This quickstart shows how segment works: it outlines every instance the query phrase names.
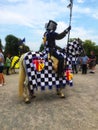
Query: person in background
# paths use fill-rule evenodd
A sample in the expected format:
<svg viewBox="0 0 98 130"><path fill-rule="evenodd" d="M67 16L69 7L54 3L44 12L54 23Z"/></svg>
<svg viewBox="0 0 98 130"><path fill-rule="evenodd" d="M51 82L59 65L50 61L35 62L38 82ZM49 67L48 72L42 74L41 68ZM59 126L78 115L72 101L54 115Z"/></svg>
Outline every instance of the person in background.
<svg viewBox="0 0 98 130"><path fill-rule="evenodd" d="M89 59L89 58L86 54L85 52L80 59L81 62L82 74L87 74L87 67Z"/></svg>
<svg viewBox="0 0 98 130"><path fill-rule="evenodd" d="M89 63L90 73L95 73L96 60L96 55L95 57L94 51L92 51L90 52Z"/></svg>
<svg viewBox="0 0 98 130"><path fill-rule="evenodd" d="M8 54L6 58L6 63L5 61L6 67L6 75L10 75L9 71L10 69L11 63L10 54Z"/></svg>
<svg viewBox="0 0 98 130"><path fill-rule="evenodd" d="M80 55L77 59L77 70L80 71L81 71L82 67L81 66L81 57Z"/></svg>
<svg viewBox="0 0 98 130"><path fill-rule="evenodd" d="M5 84L5 80L3 72L4 64L4 56L2 52L2 49L0 47L0 86L3 86Z"/></svg>
<svg viewBox="0 0 98 130"><path fill-rule="evenodd" d="M73 74L76 73L77 75L78 71L77 67L78 63L78 60L77 62L78 58L76 56L75 60L72 60L72 68Z"/></svg>

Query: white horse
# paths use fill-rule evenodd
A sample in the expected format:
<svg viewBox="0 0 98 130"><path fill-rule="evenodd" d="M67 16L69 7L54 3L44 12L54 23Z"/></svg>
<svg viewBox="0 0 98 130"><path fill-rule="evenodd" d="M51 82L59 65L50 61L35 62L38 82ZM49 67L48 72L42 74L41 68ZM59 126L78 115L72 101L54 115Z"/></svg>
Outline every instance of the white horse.
<svg viewBox="0 0 98 130"><path fill-rule="evenodd" d="M19 78L19 96L23 97L25 102L27 103L31 102L32 97L35 97L34 93L36 88L36 90L40 88L41 90L45 90L46 86L47 87L50 89L53 89L51 88L56 87L57 93L60 97L64 98L65 96L63 92L62 91L63 88L65 88L67 82L65 72L63 73L65 74L61 77L58 77L57 73L57 69L58 61L57 59L51 56L51 58L49 57L49 53L48 49L46 49L42 52L28 52L22 55L20 59L20 63ZM67 44L66 52L57 50L57 52L58 54L63 56L64 58L65 63L64 67L65 67L64 71L67 69L65 68L71 68L71 63L74 58L75 61L75 59L81 52L83 50L81 45L79 42L75 41ZM62 65L61 67L63 67Z"/></svg>

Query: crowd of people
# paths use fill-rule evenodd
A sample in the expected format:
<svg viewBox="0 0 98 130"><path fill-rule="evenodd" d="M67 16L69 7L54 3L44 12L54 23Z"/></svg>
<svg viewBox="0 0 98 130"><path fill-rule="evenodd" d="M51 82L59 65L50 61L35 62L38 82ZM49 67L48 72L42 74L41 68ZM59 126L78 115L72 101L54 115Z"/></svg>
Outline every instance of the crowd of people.
<svg viewBox="0 0 98 130"><path fill-rule="evenodd" d="M81 71L82 74L87 74L88 72L92 74L96 73L95 72L96 61L96 57L93 50L92 52L91 50L90 55L91 56L87 56L86 53L84 53L79 57L77 58L75 62L72 62L72 73L76 73L77 75L78 71ZM5 73L6 75L10 75L11 71L11 66L12 58L10 54L7 54L5 58L4 59L4 55L1 48L0 49L0 86L1 86L5 85L4 70L5 68ZM19 60L20 59L16 60L19 61ZM61 71L60 68L59 70ZM60 71L59 73L61 73Z"/></svg>
<svg viewBox="0 0 98 130"><path fill-rule="evenodd" d="M87 74L87 72L94 74L95 72L96 61L96 57L93 50L92 52L91 50L90 55L91 56L87 56L86 53L84 53L79 57L77 59L75 63L73 64L72 62L72 72L74 73L78 73L78 71L81 71L82 74Z"/></svg>
<svg viewBox="0 0 98 130"><path fill-rule="evenodd" d="M5 81L4 74L9 75L11 74L11 64L12 60L11 59L11 55L9 54L7 54L5 58L1 48L0 49L0 86L2 86L6 84Z"/></svg>
<svg viewBox="0 0 98 130"><path fill-rule="evenodd" d="M87 56L86 53L84 53L79 57L77 59L75 63L72 63L72 73L76 73L77 75L78 71L81 71L82 74L86 74L89 73L94 74L95 72L96 61L96 57L93 50L92 52L91 50L90 55L91 56ZM1 86L5 85L4 70L5 67L5 73L6 75L10 75L11 61L11 55L9 54L8 53L5 59L2 51L2 49L0 49L0 86Z"/></svg>

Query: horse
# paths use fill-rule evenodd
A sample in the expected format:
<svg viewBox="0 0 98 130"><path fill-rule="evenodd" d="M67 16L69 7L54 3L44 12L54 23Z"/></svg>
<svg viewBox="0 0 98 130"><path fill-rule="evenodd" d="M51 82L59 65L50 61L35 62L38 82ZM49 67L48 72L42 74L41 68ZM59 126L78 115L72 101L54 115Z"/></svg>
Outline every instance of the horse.
<svg viewBox="0 0 98 130"><path fill-rule="evenodd" d="M20 57L19 77L19 96L24 98L25 103L30 103L32 98L36 97L35 96L35 90L42 89L40 90L45 90L47 86L50 90L51 89L54 87L55 87L57 91L57 95L58 95L62 98L66 97L62 91L65 87L67 83L68 84L71 86L72 86L72 79L70 80L71 82L68 82L66 74L66 71L69 69L71 69L72 63L72 61L76 59L76 57L82 53L83 49L81 44L77 41L73 41L75 42L69 42L67 45L66 49L62 49L58 50L58 49L56 50L58 54L63 56L64 58L64 74L60 77L58 77L57 72L57 70L58 60L52 56L50 57L48 48L45 49L41 52L36 52L30 51L24 54ZM63 67L62 65L61 67Z"/></svg>

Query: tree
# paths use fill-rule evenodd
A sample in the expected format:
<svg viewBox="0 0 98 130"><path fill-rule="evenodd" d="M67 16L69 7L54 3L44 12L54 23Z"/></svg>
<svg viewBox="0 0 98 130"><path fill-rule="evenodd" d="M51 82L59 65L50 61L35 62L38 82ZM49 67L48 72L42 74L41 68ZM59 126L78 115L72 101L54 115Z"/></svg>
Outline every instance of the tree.
<svg viewBox="0 0 98 130"><path fill-rule="evenodd" d="M83 41L79 38L71 38L70 37L69 42L72 42L77 39L79 40L79 42L83 43Z"/></svg>
<svg viewBox="0 0 98 130"><path fill-rule="evenodd" d="M83 45L84 49L88 56L90 55L90 51L93 50L94 52L95 48L95 42L93 42L90 40L85 40L83 43Z"/></svg>
<svg viewBox="0 0 98 130"><path fill-rule="evenodd" d="M95 44L97 43L90 41L92 40L86 40L83 42L83 46L85 51L88 56L89 56L91 51L95 51L94 52L97 58L97 63L98 61L98 45Z"/></svg>
<svg viewBox="0 0 98 130"><path fill-rule="evenodd" d="M44 45L43 42L40 46L39 52L40 50L40 52L44 50Z"/></svg>
<svg viewBox="0 0 98 130"><path fill-rule="evenodd" d="M30 51L29 47L24 44L25 40L25 38L23 39L18 38L12 35L7 35L5 39L6 42L4 54L6 56L8 54L10 54L12 56L21 56L21 54L25 53L29 51Z"/></svg>
<svg viewBox="0 0 98 130"><path fill-rule="evenodd" d="M0 48L3 49L3 47L1 39L0 40Z"/></svg>
<svg viewBox="0 0 98 130"><path fill-rule="evenodd" d="M5 55L9 53L10 55L11 53L11 56L19 55L19 48L18 50L19 44L18 46L19 39L16 37L12 35L8 35L7 37L6 35L5 42L6 40L5 51Z"/></svg>
<svg viewBox="0 0 98 130"><path fill-rule="evenodd" d="M98 64L98 45L96 45L94 51L96 56L97 62Z"/></svg>

